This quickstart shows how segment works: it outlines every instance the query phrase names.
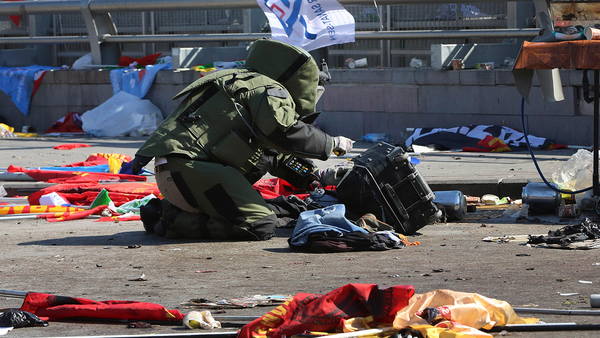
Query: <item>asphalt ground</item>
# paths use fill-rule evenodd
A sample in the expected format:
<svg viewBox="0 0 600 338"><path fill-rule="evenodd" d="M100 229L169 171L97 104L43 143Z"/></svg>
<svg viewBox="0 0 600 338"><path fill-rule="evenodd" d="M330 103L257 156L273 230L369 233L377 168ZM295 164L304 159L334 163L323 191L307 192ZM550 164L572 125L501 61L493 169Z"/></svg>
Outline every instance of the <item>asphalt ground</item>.
<svg viewBox="0 0 600 338"><path fill-rule="evenodd" d="M596 213L586 213L579 218L563 219L550 215L519 220L503 216L503 210L481 210L469 213L461 221L430 224L408 239L421 244L396 250L323 254L300 253L290 250L287 242L292 229L278 229L276 238L262 242L234 242L170 240L146 234L140 221L114 223L96 222L91 219L54 223L39 219L1 220L0 290L32 291L97 300L126 300L152 302L184 313L190 310L181 304L191 299L203 298L212 301L259 295L293 295L300 292L322 294L349 283L373 283L385 286L405 284L414 286L417 294L442 289L479 294L508 302L516 308L590 310L589 295L599 293L600 257L597 250L562 250L527 246L523 241L487 242L481 239L491 236L538 235L571 224L578 224L586 217L598 222ZM516 198L527 181L541 181L529 154L525 150L499 154L450 152L422 153L416 157L422 162L417 167L433 191L455 187L467 194L498 193ZM0 139L1 168L13 165L28 167L53 166L83 161L92 153L118 153L133 155L144 139L126 138L119 139L47 137L38 138ZM123 323L51 322L48 327L18 328L7 334L13 337L43 337L129 335L158 335L201 333L231 330L191 331L178 326L158 325L145 329L130 329ZM548 177L577 150L535 151L540 168ZM598 331L580 328L574 331L528 332L504 332L507 337L597 337ZM548 323L600 324L597 316L531 314L521 313L523 317L537 317ZM210 309L214 316L260 316L274 308L268 306L243 309ZM2 185L10 192L25 194L46 184L2 180ZM350 156L317 163L321 168L340 163L368 148L371 144L357 143ZM23 299L0 296L0 308L20 307ZM93 147L54 151L53 146L66 143L85 143Z"/></svg>

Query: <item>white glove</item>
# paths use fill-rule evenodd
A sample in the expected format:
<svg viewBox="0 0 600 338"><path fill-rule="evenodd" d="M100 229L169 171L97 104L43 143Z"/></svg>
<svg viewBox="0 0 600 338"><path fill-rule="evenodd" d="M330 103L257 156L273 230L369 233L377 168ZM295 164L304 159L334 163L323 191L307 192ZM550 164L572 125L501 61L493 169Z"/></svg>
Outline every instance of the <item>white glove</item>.
<svg viewBox="0 0 600 338"><path fill-rule="evenodd" d="M334 144L333 153L337 155L338 156L342 156L351 151L353 146L354 141L350 139L343 136L336 136L338 137L334 137Z"/></svg>

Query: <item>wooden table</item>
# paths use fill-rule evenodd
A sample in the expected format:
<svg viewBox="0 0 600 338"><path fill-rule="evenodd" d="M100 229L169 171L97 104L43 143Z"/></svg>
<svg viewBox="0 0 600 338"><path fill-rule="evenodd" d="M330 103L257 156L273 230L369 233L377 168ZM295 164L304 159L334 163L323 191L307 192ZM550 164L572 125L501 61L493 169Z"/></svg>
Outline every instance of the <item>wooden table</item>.
<svg viewBox="0 0 600 338"><path fill-rule="evenodd" d="M600 120L599 105L600 40L575 40L571 41L551 42L529 42L525 41L515 63L514 69L554 69L556 68L594 70L594 122L593 181L592 183L594 196L600 196L599 171L598 165L599 133L599 124Z"/></svg>

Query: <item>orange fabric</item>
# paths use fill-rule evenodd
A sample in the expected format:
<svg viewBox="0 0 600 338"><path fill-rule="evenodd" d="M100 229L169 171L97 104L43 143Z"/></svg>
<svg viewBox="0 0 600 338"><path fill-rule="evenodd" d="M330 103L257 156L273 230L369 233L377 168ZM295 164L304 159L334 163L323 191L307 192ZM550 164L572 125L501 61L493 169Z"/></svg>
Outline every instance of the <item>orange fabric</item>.
<svg viewBox="0 0 600 338"><path fill-rule="evenodd" d="M552 69L556 68L573 69L600 69L600 40L572 40L574 41L550 42L523 42L523 45L515 63L514 69Z"/></svg>
<svg viewBox="0 0 600 338"><path fill-rule="evenodd" d="M431 337L437 336L432 333L438 329L445 332L449 330L456 334L452 337L493 337L479 329L490 329L495 326L505 326L509 324L527 324L536 322L538 318L521 318L514 311L510 304L504 301L486 297L479 294L460 292L442 289L422 294L414 294L407 306L397 313L393 325L397 329L408 327L419 330L424 336ZM425 312L431 314L427 309L434 309L433 313L438 313L438 317L430 318L424 316ZM460 336L461 331L467 335Z"/></svg>

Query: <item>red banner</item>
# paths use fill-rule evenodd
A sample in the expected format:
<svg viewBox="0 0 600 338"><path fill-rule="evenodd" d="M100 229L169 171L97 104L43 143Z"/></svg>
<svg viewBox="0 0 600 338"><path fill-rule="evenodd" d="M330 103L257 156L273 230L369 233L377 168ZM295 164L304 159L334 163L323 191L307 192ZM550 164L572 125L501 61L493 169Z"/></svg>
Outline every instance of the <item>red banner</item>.
<svg viewBox="0 0 600 338"><path fill-rule="evenodd" d="M100 302L82 298L66 297L40 293L27 293L25 300L20 309L22 311L26 311L32 313L45 320L64 320L72 317L83 318L96 318L105 319L128 320L181 321L184 316L177 310L168 310L159 304L131 301L124 301L112 300Z"/></svg>

